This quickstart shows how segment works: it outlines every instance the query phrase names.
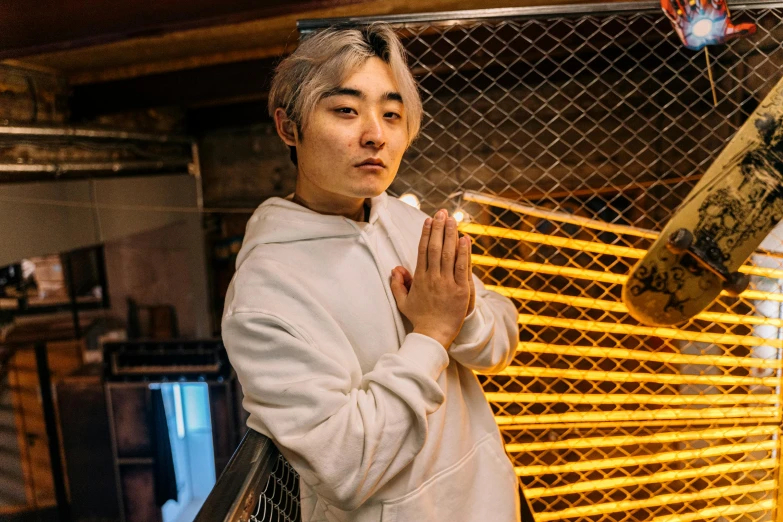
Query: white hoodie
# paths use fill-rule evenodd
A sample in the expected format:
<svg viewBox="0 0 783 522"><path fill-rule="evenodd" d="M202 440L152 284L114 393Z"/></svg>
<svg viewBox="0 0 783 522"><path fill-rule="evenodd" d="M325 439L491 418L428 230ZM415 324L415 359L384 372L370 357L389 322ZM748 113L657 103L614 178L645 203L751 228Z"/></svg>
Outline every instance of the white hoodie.
<svg viewBox="0 0 783 522"><path fill-rule="evenodd" d="M506 298L485 289L475 275L476 305L448 353L437 340L412 332L411 323L400 314L390 288L391 269L400 264L414 274L417 247L426 214L384 194L372 199L369 223L359 223L341 216L322 215L283 198L270 198L261 205L250 219L226 300L222 328L224 342L245 394L243 405L249 414L248 426L272 439L301 476L302 522L330 521L383 522L513 522L520 519L517 477L503 447L499 431L474 372L499 372L512 361L518 338L515 306Z"/></svg>

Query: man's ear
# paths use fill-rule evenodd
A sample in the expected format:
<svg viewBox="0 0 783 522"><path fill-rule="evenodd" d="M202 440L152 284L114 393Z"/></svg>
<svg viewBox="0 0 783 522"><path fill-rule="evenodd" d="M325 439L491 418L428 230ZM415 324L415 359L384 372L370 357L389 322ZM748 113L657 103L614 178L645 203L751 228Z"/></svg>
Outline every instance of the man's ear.
<svg viewBox="0 0 783 522"><path fill-rule="evenodd" d="M282 108L277 108L274 113L275 126L278 134L286 145L295 147L297 139L296 124L290 119Z"/></svg>

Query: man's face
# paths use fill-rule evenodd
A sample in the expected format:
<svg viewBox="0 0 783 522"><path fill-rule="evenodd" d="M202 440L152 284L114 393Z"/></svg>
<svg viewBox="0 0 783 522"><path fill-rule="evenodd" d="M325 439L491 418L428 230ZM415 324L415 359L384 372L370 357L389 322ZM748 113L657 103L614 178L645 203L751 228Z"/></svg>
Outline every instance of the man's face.
<svg viewBox="0 0 783 522"><path fill-rule="evenodd" d="M319 101L302 131L304 137L296 142L299 176L298 184L306 184L311 197L317 194L324 198L347 200L377 196L387 189L396 175L407 144L407 116L389 66L378 58L370 58L345 79L337 89Z"/></svg>

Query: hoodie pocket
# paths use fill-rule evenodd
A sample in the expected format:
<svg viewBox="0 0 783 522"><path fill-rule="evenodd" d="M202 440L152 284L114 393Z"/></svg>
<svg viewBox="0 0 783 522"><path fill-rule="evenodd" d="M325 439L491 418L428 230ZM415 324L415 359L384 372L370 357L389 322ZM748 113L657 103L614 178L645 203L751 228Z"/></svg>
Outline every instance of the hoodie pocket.
<svg viewBox="0 0 783 522"><path fill-rule="evenodd" d="M501 457L502 450L494 436L487 436L457 463L437 474L415 490L398 499L383 503L381 522L408 522L421 521L474 522L478 521L509 522L517 521L519 515L517 481L506 456Z"/></svg>

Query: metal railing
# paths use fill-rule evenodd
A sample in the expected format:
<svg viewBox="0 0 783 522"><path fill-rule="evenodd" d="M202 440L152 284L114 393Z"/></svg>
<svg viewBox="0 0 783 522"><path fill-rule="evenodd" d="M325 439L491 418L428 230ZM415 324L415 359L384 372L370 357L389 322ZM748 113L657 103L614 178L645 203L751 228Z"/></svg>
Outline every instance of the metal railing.
<svg viewBox="0 0 783 522"><path fill-rule="evenodd" d="M197 516L194 522L296 522L301 520L299 497L299 477L270 439L251 429L247 432L239 446L217 481Z"/></svg>
<svg viewBox="0 0 783 522"><path fill-rule="evenodd" d="M25 125L0 125L0 183L18 183L23 182L86 179L104 177L139 176L189 173L194 176L199 176L197 154L193 140L185 136L146 133L97 128L62 126Z"/></svg>

